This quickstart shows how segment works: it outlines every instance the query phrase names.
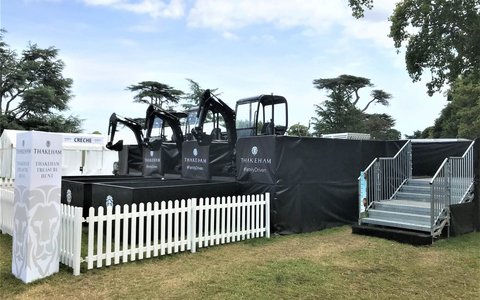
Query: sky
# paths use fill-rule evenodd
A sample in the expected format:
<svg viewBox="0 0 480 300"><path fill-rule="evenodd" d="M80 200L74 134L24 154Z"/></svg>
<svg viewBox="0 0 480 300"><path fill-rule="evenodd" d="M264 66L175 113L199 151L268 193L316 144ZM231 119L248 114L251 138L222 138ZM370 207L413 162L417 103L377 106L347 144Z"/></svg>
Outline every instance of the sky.
<svg viewBox="0 0 480 300"><path fill-rule="evenodd" d="M392 40L388 38L389 25L388 18L394 9L394 0L376 0L374 9L366 13L365 18L360 20L353 18L347 0L0 0L0 26L8 31L4 40L19 53L31 42L45 48L53 46L59 49L59 58L65 62L64 75L74 80L72 91L75 97L69 103L70 110L64 115L74 114L84 120L82 126L86 134L95 131L106 133L111 113L133 118L145 116L146 104L133 103L134 94L125 88L130 85L149 80L161 82L184 91L190 90L186 78L194 79L202 88L219 89L221 99L233 108L238 99L263 94L275 94L285 96L289 103L289 125L300 123L306 126L315 114L315 104L322 104L327 95L314 87L312 81L319 78L332 78L344 74L367 77L376 87L394 95L388 107L376 105L368 109L368 113L389 113L396 121L395 128L405 134L431 126L446 103L446 99L440 92L431 97L426 94L426 76L422 82L413 83L405 68L404 52L397 53ZM371 89L367 88L361 91L361 105L367 103Z"/></svg>

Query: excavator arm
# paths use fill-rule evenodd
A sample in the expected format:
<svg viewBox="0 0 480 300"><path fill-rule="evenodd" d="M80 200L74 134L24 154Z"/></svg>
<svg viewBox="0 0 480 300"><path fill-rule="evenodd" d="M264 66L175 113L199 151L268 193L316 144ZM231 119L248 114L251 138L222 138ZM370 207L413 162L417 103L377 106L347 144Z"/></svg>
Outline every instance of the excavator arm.
<svg viewBox="0 0 480 300"><path fill-rule="evenodd" d="M197 126L194 127L191 132L200 145L210 144L213 139L219 139L218 126L219 128L218 114L220 114L223 118L227 132L227 137L228 143L234 146L236 142L235 111L233 110L225 103L207 89L202 95L199 103L199 107L197 113ZM203 132L203 127L209 111L211 111L214 116L214 122L216 122L216 126L211 135L208 135Z"/></svg>
<svg viewBox="0 0 480 300"><path fill-rule="evenodd" d="M106 146L107 149L117 151L121 151L123 147L123 140L118 141L117 143L113 144L115 134L118 123L122 124L126 126L134 132L138 145L141 149L143 146L143 139L142 126L137 122L133 120L128 118L122 117L112 112L109 122L108 134L110 137L110 139Z"/></svg>
<svg viewBox="0 0 480 300"><path fill-rule="evenodd" d="M172 138L181 154L182 145L184 138L183 133L181 127L180 119L188 116L184 113L174 112L168 112L159 107L154 105L150 105L147 110L146 115L146 122L145 126L146 132L146 143L147 147L152 147L151 142L152 129L153 129L156 117L162 119L162 126L168 125L172 130L173 134Z"/></svg>

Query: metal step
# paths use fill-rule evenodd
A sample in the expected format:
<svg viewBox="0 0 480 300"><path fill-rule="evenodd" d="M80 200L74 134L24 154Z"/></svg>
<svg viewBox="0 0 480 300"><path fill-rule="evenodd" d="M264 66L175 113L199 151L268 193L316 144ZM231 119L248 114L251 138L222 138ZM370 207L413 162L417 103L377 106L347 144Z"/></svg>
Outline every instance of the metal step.
<svg viewBox="0 0 480 300"><path fill-rule="evenodd" d="M430 184L431 178L424 178L420 179L410 179L407 181L407 185L410 186L429 186Z"/></svg>
<svg viewBox="0 0 480 300"><path fill-rule="evenodd" d="M415 186L405 185L401 188L401 192L414 193L430 195L431 191L431 190L430 186Z"/></svg>
<svg viewBox="0 0 480 300"><path fill-rule="evenodd" d="M407 192L399 191L401 192L397 192L395 196L396 199L410 200L423 201L430 201L430 194L411 193Z"/></svg>
<svg viewBox="0 0 480 300"><path fill-rule="evenodd" d="M389 200L385 201L375 202L375 209L394 212L407 213L426 215L429 215L431 210L430 207L430 203L418 201L402 200Z"/></svg>
<svg viewBox="0 0 480 300"><path fill-rule="evenodd" d="M430 226L430 215L424 214L402 213L403 212L388 211L384 210L372 209L368 211L368 217L375 219L380 219L405 223L409 223L421 225L425 225Z"/></svg>
<svg viewBox="0 0 480 300"><path fill-rule="evenodd" d="M400 228L413 230L425 232L431 232L430 225L424 225L406 222L399 222L382 219L368 218L363 218L361 221L362 224L368 224L384 226L394 228Z"/></svg>

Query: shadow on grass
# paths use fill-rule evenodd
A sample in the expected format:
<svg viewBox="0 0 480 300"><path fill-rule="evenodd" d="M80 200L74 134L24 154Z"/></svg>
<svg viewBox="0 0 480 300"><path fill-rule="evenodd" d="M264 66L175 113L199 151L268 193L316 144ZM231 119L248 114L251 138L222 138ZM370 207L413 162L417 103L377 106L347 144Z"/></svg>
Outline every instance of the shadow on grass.
<svg viewBox="0 0 480 300"><path fill-rule="evenodd" d="M273 243L274 241L275 243L275 238L267 238L263 237L265 238L255 238L243 241L242 244L254 247L258 247Z"/></svg>
<svg viewBox="0 0 480 300"><path fill-rule="evenodd" d="M452 250L459 251L462 249L480 249L480 232L472 232L474 233L469 233L458 236L442 239L433 243L433 247L440 249ZM480 251L476 252L480 255Z"/></svg>
<svg viewBox="0 0 480 300"><path fill-rule="evenodd" d="M0 261L0 290L1 292L0 297L5 299L7 295L8 297L7 291L14 291L19 294L27 290L27 285L23 284L21 280L17 279L12 273L12 238L8 235L4 234L0 234L0 251L2 258Z"/></svg>

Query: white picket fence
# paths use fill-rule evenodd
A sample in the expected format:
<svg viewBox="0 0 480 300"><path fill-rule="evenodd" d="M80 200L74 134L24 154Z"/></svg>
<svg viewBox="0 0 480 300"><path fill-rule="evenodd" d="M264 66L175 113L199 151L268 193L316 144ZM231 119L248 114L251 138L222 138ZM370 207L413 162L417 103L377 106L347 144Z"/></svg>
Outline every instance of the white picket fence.
<svg viewBox="0 0 480 300"><path fill-rule="evenodd" d="M270 237L270 194L261 195L208 198L193 199L150 203L137 205L108 207L105 214L102 207L98 208L97 215L94 208L90 208L89 215L85 220L88 224L88 255L82 260L87 262L88 269L116 264L168 254L186 251L196 252L197 247L204 247L260 237Z"/></svg>
<svg viewBox="0 0 480 300"><path fill-rule="evenodd" d="M13 212L14 192L13 188L14 180L5 178L0 180L0 231L4 234L8 234L12 236L13 234Z"/></svg>
<svg viewBox="0 0 480 300"><path fill-rule="evenodd" d="M82 208L61 204L60 262L72 268L74 275L79 275L81 262L86 262L89 269L153 257L186 251L196 252L197 248L235 242L251 238L270 237L270 193L265 194L227 197L217 197L148 203L139 205L108 207L99 207L96 213L94 208L90 208L88 218L82 218ZM8 187L0 186L0 228L3 232L13 236L13 190ZM88 245L87 256L82 257L82 223L88 223Z"/></svg>
<svg viewBox="0 0 480 300"><path fill-rule="evenodd" d="M83 209L81 207L77 207L61 204L61 216L60 239L60 262L73 268L74 275L80 275L81 253L82 225L83 221L82 214Z"/></svg>

